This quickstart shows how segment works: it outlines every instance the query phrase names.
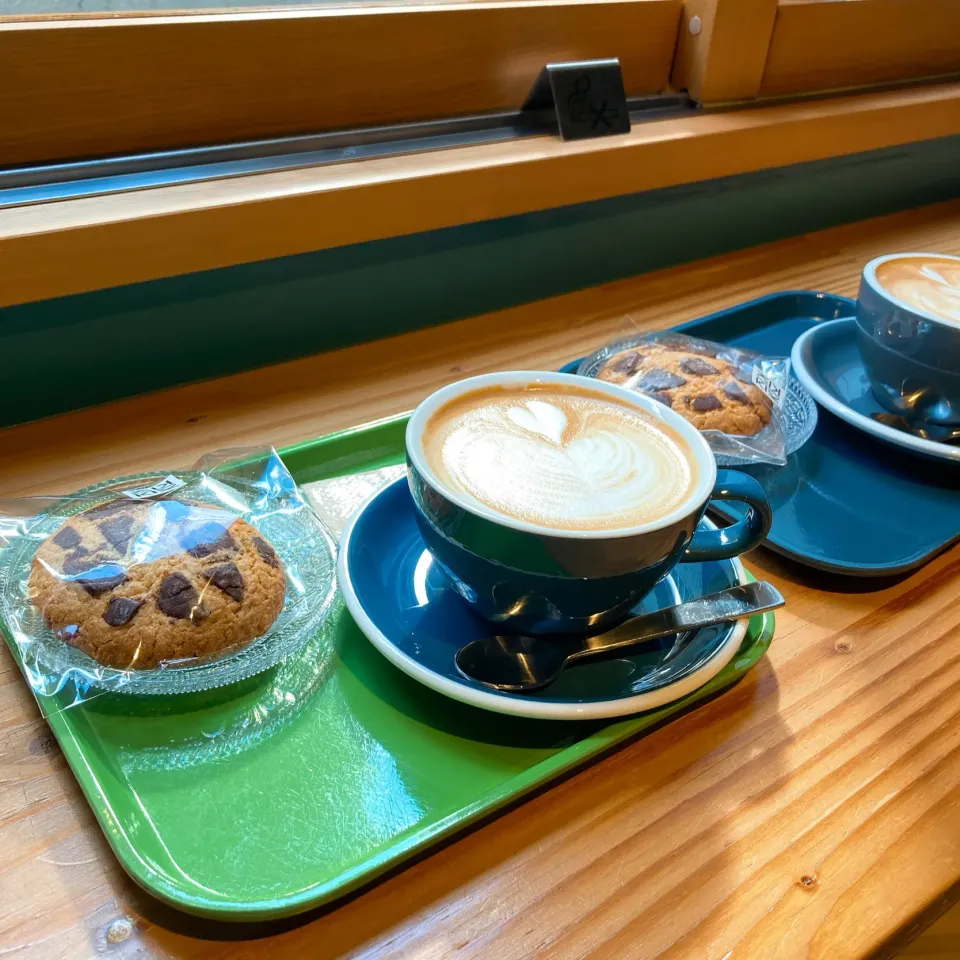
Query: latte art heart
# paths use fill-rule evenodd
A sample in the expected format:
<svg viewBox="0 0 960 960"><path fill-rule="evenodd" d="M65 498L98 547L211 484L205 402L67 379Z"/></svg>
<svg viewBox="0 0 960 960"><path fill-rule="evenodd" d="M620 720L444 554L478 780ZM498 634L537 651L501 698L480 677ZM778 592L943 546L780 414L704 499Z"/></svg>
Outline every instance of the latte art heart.
<svg viewBox="0 0 960 960"><path fill-rule="evenodd" d="M549 527L568 529L607 529L640 525L668 515L690 496L696 478L693 453L678 434L641 411L595 392L545 388L469 393L436 413L429 423L423 439L427 459L445 485L506 516Z"/></svg>
<svg viewBox="0 0 960 960"><path fill-rule="evenodd" d="M522 406L512 406L507 409L507 415L514 424L529 432L539 434L559 445L562 441L563 434L567 425L567 418L563 411L556 406L539 400L529 400Z"/></svg>

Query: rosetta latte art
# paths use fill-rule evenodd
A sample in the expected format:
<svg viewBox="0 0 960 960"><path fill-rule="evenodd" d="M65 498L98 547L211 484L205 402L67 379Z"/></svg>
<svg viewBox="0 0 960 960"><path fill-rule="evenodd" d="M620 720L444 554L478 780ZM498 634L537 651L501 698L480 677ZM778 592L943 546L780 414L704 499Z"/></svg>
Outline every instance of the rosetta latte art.
<svg viewBox="0 0 960 960"><path fill-rule="evenodd" d="M921 310L949 323L960 325L960 259L907 257L887 261L877 266L876 277L881 286L893 296L912 308Z"/></svg>
<svg viewBox="0 0 960 960"><path fill-rule="evenodd" d="M689 498L694 485L695 466L692 452L679 436L638 410L594 393L546 389L468 393L437 413L428 426L425 438L426 457L444 484L509 517L549 527L587 530L637 526L669 515Z"/></svg>

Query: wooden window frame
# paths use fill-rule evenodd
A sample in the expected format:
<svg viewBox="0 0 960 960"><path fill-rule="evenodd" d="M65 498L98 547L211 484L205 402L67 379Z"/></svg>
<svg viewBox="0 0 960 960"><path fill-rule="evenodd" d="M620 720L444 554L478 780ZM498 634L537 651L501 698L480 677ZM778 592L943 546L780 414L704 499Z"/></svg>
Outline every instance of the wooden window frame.
<svg viewBox="0 0 960 960"><path fill-rule="evenodd" d="M960 82L760 107L756 105L785 94L904 79L923 67L928 74L960 72L960 52L947 45L921 63L917 52L927 30L910 25L920 10L942 14L941 27L960 33L960 0L478 0L474 2L136 16L0 21L0 167L115 153L154 150L518 109L545 62L619 56L629 97L661 92L671 82L707 105L737 103L739 108L644 123L623 136L571 143L547 136L184 184L0 209L0 307L131 283L406 234L960 134ZM833 31L854 45L873 67L853 76L846 47L821 43L815 56L803 56L803 44ZM79 61L91 69L70 72Z"/></svg>
<svg viewBox="0 0 960 960"><path fill-rule="evenodd" d="M856 88L928 78L952 76L960 71L960 3L950 0L780 0L759 95L766 98Z"/></svg>
<svg viewBox="0 0 960 960"><path fill-rule="evenodd" d="M912 81L950 78L960 74L960 4L954 0L686 0L673 75L674 86L690 90L692 97L709 106L755 100L814 95Z"/></svg>
<svg viewBox="0 0 960 960"><path fill-rule="evenodd" d="M38 19L0 22L0 166L150 151L519 109L547 62L619 57L628 97L661 92L668 84L681 11L681 0L476 0L462 3L368 5L153 16Z"/></svg>
<svg viewBox="0 0 960 960"><path fill-rule="evenodd" d="M422 4L381 3L168 14L0 18L0 168L245 141L518 110L546 62L619 57L629 98L661 93L671 84L708 106L842 90L907 80L960 76L960 3L955 0L474 0Z"/></svg>
<svg viewBox="0 0 960 960"><path fill-rule="evenodd" d="M54 202L0 210L0 307L270 258L393 237L694 182L886 148L960 134L960 82L918 88L731 111L647 123L622 136L566 143L547 136L469 147Z"/></svg>

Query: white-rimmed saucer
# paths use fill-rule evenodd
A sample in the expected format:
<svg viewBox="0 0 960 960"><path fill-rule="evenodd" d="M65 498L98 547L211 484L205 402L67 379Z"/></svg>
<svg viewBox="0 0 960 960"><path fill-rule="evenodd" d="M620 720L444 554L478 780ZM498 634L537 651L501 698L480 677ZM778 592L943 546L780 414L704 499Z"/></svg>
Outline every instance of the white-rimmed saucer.
<svg viewBox="0 0 960 960"><path fill-rule="evenodd" d="M621 658L571 667L549 688L526 696L495 691L461 676L453 659L460 646L490 632L492 626L472 613L455 593L422 542L414 517L414 506L404 477L374 495L354 516L343 535L338 562L338 579L347 607L362 632L379 651L398 668L431 689L459 701L496 712L530 718L576 720L611 718L653 709L686 696L713 678L731 661L745 637L747 621L708 628L685 640L681 651L668 659L675 642L673 638L653 642ZM648 611L721 590L747 580L739 559L678 565L637 608L636 612Z"/></svg>
<svg viewBox="0 0 960 960"><path fill-rule="evenodd" d="M885 412L873 395L857 346L856 321L851 317L817 324L797 339L792 350L792 366L797 378L820 405L849 424L882 441L923 456L960 463L960 447L915 436L874 420L872 414Z"/></svg>

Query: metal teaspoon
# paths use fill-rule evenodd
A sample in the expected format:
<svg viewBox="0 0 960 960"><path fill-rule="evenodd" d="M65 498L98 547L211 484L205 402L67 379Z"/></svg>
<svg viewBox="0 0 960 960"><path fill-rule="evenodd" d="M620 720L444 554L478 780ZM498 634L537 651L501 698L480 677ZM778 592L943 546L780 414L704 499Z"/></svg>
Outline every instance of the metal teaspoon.
<svg viewBox="0 0 960 960"><path fill-rule="evenodd" d="M718 593L635 617L606 632L593 636L535 636L515 635L491 636L470 642L458 651L455 658L456 666L465 677L505 692L524 693L541 689L554 682L568 664L612 651L624 649L671 634L695 631L712 625L744 618L782 606L785 601L781 594L768 582L753 582L733 587ZM670 659L680 651L671 651Z"/></svg>

